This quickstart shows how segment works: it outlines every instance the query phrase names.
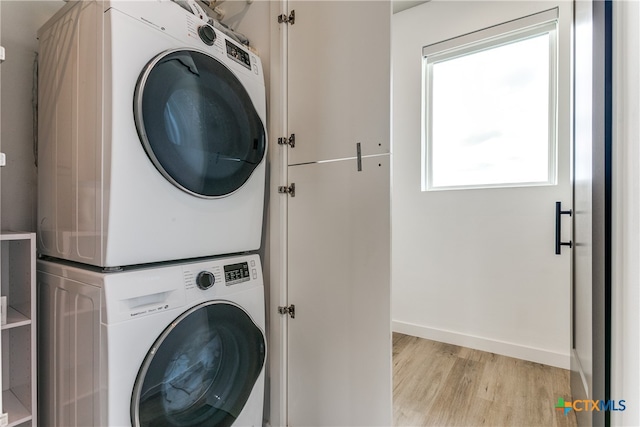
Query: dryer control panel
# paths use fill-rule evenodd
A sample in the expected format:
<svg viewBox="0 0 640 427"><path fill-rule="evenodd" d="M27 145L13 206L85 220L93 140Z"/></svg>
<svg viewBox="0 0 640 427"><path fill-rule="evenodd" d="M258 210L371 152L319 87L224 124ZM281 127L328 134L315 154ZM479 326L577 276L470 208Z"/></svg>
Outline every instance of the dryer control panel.
<svg viewBox="0 0 640 427"><path fill-rule="evenodd" d="M247 69L251 70L251 63L249 53L232 42L226 39L226 46L227 56L246 67Z"/></svg>

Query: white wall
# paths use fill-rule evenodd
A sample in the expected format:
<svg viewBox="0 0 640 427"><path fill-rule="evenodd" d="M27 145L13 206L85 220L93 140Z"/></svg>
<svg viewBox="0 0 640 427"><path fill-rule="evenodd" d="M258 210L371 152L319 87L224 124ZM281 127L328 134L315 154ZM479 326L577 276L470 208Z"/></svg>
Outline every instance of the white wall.
<svg viewBox="0 0 640 427"><path fill-rule="evenodd" d="M2 65L1 84L2 88L1 109L1 132L2 150L7 156L7 165L1 171L1 229L36 231L36 170L33 152L33 126L32 101L33 65L37 48L36 32L38 28L65 3L61 0L49 1L2 1L2 42L6 50L6 60Z"/></svg>
<svg viewBox="0 0 640 427"><path fill-rule="evenodd" d="M395 331L563 367L569 368L570 322L569 254L564 258L562 271L566 279L561 289L551 288L546 280L533 279L527 271L546 272L517 255L532 241L548 242L549 251L539 255L546 262L556 263L561 259L553 254L553 206L549 206L549 236L534 235L525 227L514 227L505 238L505 244L497 248L483 230L489 228L503 229L511 224L509 206L495 203L497 192L492 190L448 191L425 193L421 191L421 49L426 45L477 30L561 5L559 30L566 41L561 45L559 95L561 101L559 136L564 142L565 161L569 165L570 117L570 40L571 4L567 2L518 2L440 1L434 0L394 15L392 31L393 81L393 147L392 240L392 316ZM492 278L481 282L477 278L485 273L482 254L487 252L500 253L505 261L503 271L491 272ZM557 179L566 189L570 203L570 172L567 167ZM520 188L500 190L510 200L521 200ZM539 198L542 188L523 190ZM460 239L476 242L472 245L459 243ZM536 207L538 202L526 201Z"/></svg>
<svg viewBox="0 0 640 427"><path fill-rule="evenodd" d="M250 4L245 0L226 0L221 6L225 11L225 15L222 22L231 28L245 35L250 41L250 46L254 48L261 58L265 77L265 83L267 87L267 99L269 99L270 65L270 17L269 12L270 8L269 1L255 1Z"/></svg>

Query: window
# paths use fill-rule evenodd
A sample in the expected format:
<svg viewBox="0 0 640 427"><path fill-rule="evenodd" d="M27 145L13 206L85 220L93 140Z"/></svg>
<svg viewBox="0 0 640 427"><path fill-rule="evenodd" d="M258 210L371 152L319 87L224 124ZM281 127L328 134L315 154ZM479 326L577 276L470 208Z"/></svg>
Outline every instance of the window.
<svg viewBox="0 0 640 427"><path fill-rule="evenodd" d="M552 185L556 183L556 42L557 10L554 9L423 48L424 97L423 102L423 190L440 190L444 189Z"/></svg>

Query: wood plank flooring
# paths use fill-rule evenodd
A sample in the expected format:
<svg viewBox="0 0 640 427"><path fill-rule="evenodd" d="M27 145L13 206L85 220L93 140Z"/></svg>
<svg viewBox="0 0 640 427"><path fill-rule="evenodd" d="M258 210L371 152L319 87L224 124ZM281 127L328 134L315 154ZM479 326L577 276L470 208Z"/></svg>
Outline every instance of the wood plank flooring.
<svg viewBox="0 0 640 427"><path fill-rule="evenodd" d="M553 407L560 397L570 401L569 371L522 360L457 346L394 333L393 338L393 374L394 426L439 426L443 427L466 426L527 426L572 427L577 425L574 412L565 415Z"/></svg>

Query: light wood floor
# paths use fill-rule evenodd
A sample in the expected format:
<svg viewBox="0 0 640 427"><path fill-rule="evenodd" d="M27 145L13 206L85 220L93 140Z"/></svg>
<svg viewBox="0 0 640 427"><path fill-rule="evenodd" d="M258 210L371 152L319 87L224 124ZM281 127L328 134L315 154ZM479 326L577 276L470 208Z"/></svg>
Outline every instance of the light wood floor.
<svg viewBox="0 0 640 427"><path fill-rule="evenodd" d="M461 347L394 333L393 338L393 370L394 426L550 426L576 426L575 414L571 411L567 416L554 408L559 396L570 402L569 371L535 363Z"/></svg>

